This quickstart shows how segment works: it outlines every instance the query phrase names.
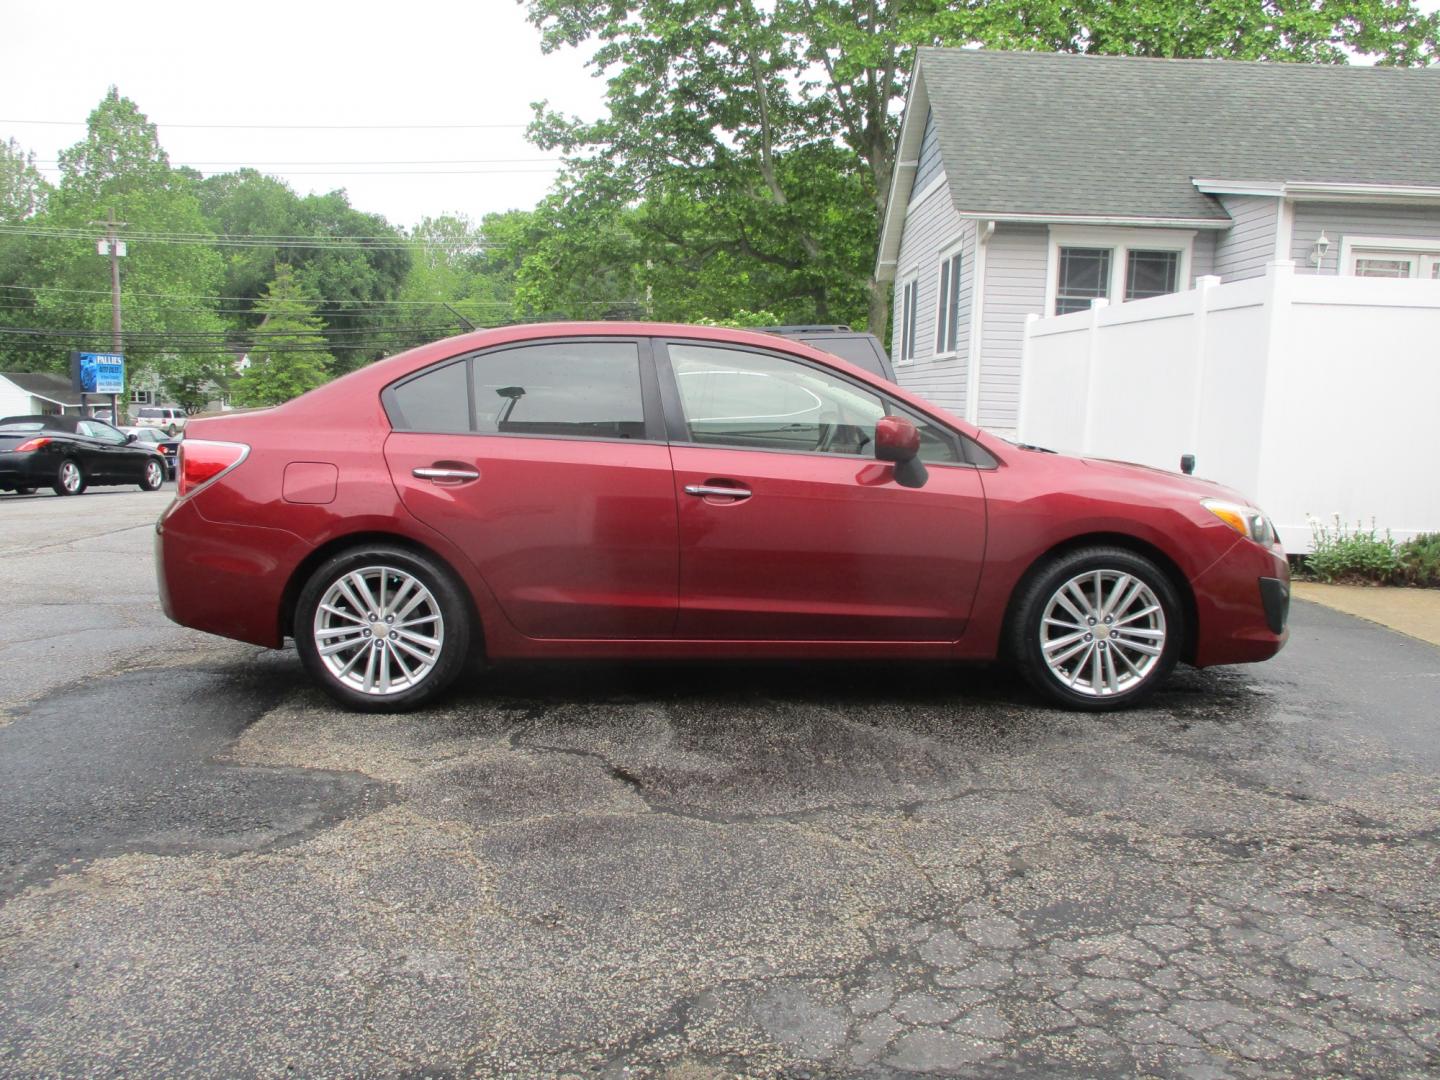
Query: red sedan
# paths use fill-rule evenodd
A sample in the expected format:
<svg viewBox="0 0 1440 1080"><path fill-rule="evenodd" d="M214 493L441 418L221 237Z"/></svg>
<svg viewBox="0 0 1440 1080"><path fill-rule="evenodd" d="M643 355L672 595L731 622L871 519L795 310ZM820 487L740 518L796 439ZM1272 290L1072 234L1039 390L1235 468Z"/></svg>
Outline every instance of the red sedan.
<svg viewBox="0 0 1440 1080"><path fill-rule="evenodd" d="M1180 474L1017 447L829 354L769 335L717 328L612 323L509 327L440 341L369 366L275 409L190 422L182 448L178 494L156 528L160 592L167 615L183 625L274 648L293 636L308 671L339 702L360 710L410 709L446 690L469 658L926 658L955 661L1014 660L1042 693L1068 708L1099 709L1133 705L1153 692L1180 659L1198 666L1266 660L1286 642L1288 564L1266 517L1237 493Z"/></svg>

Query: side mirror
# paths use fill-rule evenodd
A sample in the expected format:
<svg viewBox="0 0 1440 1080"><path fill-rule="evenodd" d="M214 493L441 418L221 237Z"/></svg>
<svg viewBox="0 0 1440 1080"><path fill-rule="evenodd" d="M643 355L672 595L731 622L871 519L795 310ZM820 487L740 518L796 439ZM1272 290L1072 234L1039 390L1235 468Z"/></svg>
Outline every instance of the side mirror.
<svg viewBox="0 0 1440 1080"><path fill-rule="evenodd" d="M894 478L903 487L918 488L924 485L928 479L928 473L923 462L919 459L920 439L918 430L912 422L902 416L884 416L877 421L875 433L875 456L877 460L895 463Z"/></svg>
<svg viewBox="0 0 1440 1080"><path fill-rule="evenodd" d="M137 435L133 433L125 433L125 440L127 444L137 442Z"/></svg>

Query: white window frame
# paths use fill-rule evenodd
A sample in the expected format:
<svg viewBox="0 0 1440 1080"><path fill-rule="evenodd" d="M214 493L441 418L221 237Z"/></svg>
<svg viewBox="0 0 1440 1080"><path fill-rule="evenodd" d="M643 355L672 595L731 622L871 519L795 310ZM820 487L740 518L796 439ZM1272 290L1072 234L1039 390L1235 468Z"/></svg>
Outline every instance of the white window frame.
<svg viewBox="0 0 1440 1080"><path fill-rule="evenodd" d="M1381 237L1344 235L1341 239L1341 248L1339 264L1340 273L1346 276L1355 276L1355 260L1372 254L1382 257L1412 256L1417 278L1423 279L1433 272L1432 268L1440 258L1440 239L1405 237Z"/></svg>
<svg viewBox="0 0 1440 1080"><path fill-rule="evenodd" d="M968 344L955 332L956 344L953 349L941 349L942 341L950 328L946 324L946 295L941 286L946 267L958 258L954 286L956 297L954 320L958 326L958 317L961 312L959 280L965 268L964 242L957 242L942 250L935 272L936 289L937 293L935 309L935 346L933 357L938 358L953 358L959 355Z"/></svg>
<svg viewBox="0 0 1440 1080"><path fill-rule="evenodd" d="M1111 305L1123 302L1128 255L1131 250L1148 251L1174 251L1180 254L1177 276L1177 291L1187 291L1191 283L1195 230L1159 229L1127 229L1080 226L1050 226L1046 270L1046 288L1045 311L1050 316L1055 315L1058 289L1059 252L1062 247L1100 248L1111 250L1110 278L1106 296Z"/></svg>
<svg viewBox="0 0 1440 1080"><path fill-rule="evenodd" d="M900 281L898 291L901 299L896 326L897 346L894 361L896 366L907 366L913 364L916 358L916 337L919 329L918 318L918 274L912 274Z"/></svg>
<svg viewBox="0 0 1440 1080"><path fill-rule="evenodd" d="M154 404L154 397L155 391L148 389L132 388L130 395L130 404L135 405L149 406Z"/></svg>

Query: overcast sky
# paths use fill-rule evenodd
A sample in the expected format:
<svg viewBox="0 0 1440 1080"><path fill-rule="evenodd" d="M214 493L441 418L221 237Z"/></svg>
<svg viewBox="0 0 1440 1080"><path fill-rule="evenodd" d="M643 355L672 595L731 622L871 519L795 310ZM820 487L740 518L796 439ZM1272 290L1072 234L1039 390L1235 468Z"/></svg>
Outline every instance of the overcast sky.
<svg viewBox="0 0 1440 1080"><path fill-rule="evenodd" d="M412 0L331 4L258 0L236 5L140 0L120 4L67 0L8 5L0 42L0 142L11 136L36 155L52 180L57 153L84 135L84 120L113 83L155 123L173 165L191 165L208 174L246 165L286 178L299 194L346 188L353 205L408 228L426 216L459 211L477 220L490 211L531 207L546 193L554 174L553 162L522 137L535 100L591 119L603 113L603 83L589 74L578 50L542 56L539 35L515 0ZM395 129L296 129L284 125L366 125L403 125ZM492 125L485 127L426 129L417 125ZM203 125L260 125L254 129ZM445 164L379 164L420 161ZM61 125L17 121L65 121Z"/></svg>
<svg viewBox="0 0 1440 1080"><path fill-rule="evenodd" d="M522 138L531 102L544 99L566 112L594 118L602 114L603 84L584 68L584 56L574 49L543 57L538 35L515 0L411 0L322 5L304 0L218 5L201 2L54 0L8 5L0 45L0 140L12 136L35 153L52 178L58 151L81 138L85 118L113 83L158 125L171 161L211 173L248 165L287 178L298 193L346 188L354 205L409 228L425 216L457 211L477 220L490 211L531 207L546 193L554 173L553 162ZM493 125L486 127L423 128L419 125ZM1440 0L1421 0L1422 10L1435 10ZM364 125L398 125L389 129L343 128ZM303 129L284 125L334 125Z"/></svg>

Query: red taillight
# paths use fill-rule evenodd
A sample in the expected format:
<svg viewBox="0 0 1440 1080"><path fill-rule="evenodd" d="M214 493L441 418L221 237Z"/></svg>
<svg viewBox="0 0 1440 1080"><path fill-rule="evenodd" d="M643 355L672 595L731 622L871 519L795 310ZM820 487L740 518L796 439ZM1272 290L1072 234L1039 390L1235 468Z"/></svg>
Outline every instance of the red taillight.
<svg viewBox="0 0 1440 1080"><path fill-rule="evenodd" d="M14 448L14 452L25 452L38 450L54 441L51 437L38 437L30 439Z"/></svg>
<svg viewBox="0 0 1440 1080"><path fill-rule="evenodd" d="M179 453L177 497L183 498L239 465L249 453L249 445L236 443L187 439L181 444Z"/></svg>

